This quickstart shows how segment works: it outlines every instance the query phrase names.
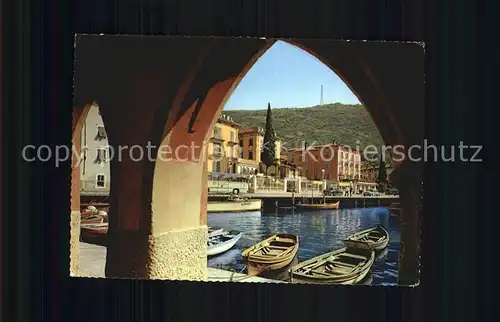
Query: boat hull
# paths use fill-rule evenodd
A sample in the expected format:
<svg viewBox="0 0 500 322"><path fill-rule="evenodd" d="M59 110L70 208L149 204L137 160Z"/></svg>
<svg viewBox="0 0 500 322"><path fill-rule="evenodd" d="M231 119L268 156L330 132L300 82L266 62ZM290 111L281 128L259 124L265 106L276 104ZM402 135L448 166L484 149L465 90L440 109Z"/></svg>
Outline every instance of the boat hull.
<svg viewBox="0 0 500 322"><path fill-rule="evenodd" d="M332 284L351 285L356 284L364 280L368 275L375 260L375 251L361 251L366 255L363 255L365 260L360 268L351 272L347 272L344 274L333 274L329 276L309 276L305 273L299 271L309 266L313 266L318 263L320 263L318 266L324 265L321 262L333 256L338 256L346 253L350 253L346 248L344 248L339 250L318 256L294 266L290 269L291 283L296 284ZM355 251L359 253L359 250Z"/></svg>
<svg viewBox="0 0 500 322"><path fill-rule="evenodd" d="M287 260L280 262L265 264L257 262L249 261L247 263L247 274L250 275L254 276L261 275L272 272L281 270L292 264L292 263L296 257L296 253L295 256L287 259Z"/></svg>
<svg viewBox="0 0 500 322"><path fill-rule="evenodd" d="M225 202L209 202L207 205L207 212L210 213L235 212L243 212L256 211L260 211L262 207L262 200L258 199L253 199L255 200L232 202L233 201Z"/></svg>
<svg viewBox="0 0 500 322"><path fill-rule="evenodd" d="M335 210L340 208L340 201L336 203L322 204L297 204L296 207L300 209L307 210Z"/></svg>
<svg viewBox="0 0 500 322"><path fill-rule="evenodd" d="M247 274L255 276L275 271L279 271L285 268L292 263L297 255L299 246L299 237L295 235L281 233L273 235L266 239L248 248L242 252L242 257L245 258L247 265ZM267 251L279 251L273 254L267 253Z"/></svg>
<svg viewBox="0 0 500 322"><path fill-rule="evenodd" d="M343 241L344 245L348 248L353 248L358 249L369 250L380 251L386 248L389 242L389 234L382 226L378 225L377 227L371 228L355 234L350 236ZM371 233L375 233L382 236L380 240L376 241L362 240L361 237L370 235Z"/></svg>
<svg viewBox="0 0 500 322"><path fill-rule="evenodd" d="M222 234L224 230L223 228L209 228L208 235L208 237L211 237Z"/></svg>
<svg viewBox="0 0 500 322"><path fill-rule="evenodd" d="M95 244L104 245L106 240L107 233L108 227L108 223L98 223L96 224L85 224L81 226L81 232L80 237L83 242L93 243Z"/></svg>
<svg viewBox="0 0 500 322"><path fill-rule="evenodd" d="M239 234L235 236L231 239L227 241L207 248L207 256L215 256L223 253L229 250L234 247L241 237L242 237L243 233L239 233Z"/></svg>

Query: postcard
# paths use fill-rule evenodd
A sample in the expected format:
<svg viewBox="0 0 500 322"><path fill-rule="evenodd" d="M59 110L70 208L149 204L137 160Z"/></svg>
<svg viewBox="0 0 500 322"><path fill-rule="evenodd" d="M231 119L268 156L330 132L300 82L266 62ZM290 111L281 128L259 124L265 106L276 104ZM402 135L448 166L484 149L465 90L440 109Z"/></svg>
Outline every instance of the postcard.
<svg viewBox="0 0 500 322"><path fill-rule="evenodd" d="M63 154L61 146L54 157L72 157L70 275L76 277L179 280L207 282L241 282L338 285L390 285L413 286L419 283L421 196L423 163L438 152L426 145L424 134L424 65L425 49L423 43L332 40L111 35L82 35L75 35L73 143Z"/></svg>

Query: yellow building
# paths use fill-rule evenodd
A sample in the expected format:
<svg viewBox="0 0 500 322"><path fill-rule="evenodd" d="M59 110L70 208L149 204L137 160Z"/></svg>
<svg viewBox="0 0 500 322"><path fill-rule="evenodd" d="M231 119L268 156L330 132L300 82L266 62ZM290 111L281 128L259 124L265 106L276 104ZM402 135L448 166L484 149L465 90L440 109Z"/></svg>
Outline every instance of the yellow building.
<svg viewBox="0 0 500 322"><path fill-rule="evenodd" d="M261 153L263 145L264 133L265 133L263 128L258 127L256 128L251 128L241 129L239 132L239 146L238 173L245 174L252 174L259 170L259 165L261 161ZM277 139L275 143L276 153L278 160L278 166L280 162L279 158L281 151L281 140ZM272 175L274 167L270 167L268 174Z"/></svg>
<svg viewBox="0 0 500 322"><path fill-rule="evenodd" d="M238 138L240 125L232 120L232 118L226 115L222 114L219 118L214 128L212 135L209 140L207 148L207 152L208 156L207 161L208 172L227 173L237 173L238 153L239 155L238 146Z"/></svg>

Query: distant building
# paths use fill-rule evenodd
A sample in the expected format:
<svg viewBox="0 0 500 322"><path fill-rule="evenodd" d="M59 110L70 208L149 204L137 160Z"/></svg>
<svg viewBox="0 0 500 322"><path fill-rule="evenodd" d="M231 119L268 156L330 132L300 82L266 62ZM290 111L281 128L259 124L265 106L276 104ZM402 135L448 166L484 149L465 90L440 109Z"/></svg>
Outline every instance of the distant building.
<svg viewBox="0 0 500 322"><path fill-rule="evenodd" d="M371 162L364 160L363 162L362 160L361 171L361 180L364 182L369 182L376 183L378 182L379 170L379 162ZM385 164L387 176L389 176L392 171L393 170L391 165L389 164Z"/></svg>
<svg viewBox="0 0 500 322"><path fill-rule="evenodd" d="M258 127L254 128L247 128L239 130L239 148L240 146L238 164L240 174L252 174L258 172L261 161L261 154L263 145L264 135L265 133L263 128ZM279 167L280 162L281 140L278 138L275 143L276 154L278 161L277 163ZM276 174L276 167L269 167L268 175L272 175Z"/></svg>
<svg viewBox="0 0 500 322"><path fill-rule="evenodd" d="M80 184L82 195L108 195L110 188L110 173L108 141L102 118L100 114L98 105L92 105L82 126L81 145L83 157L80 166L81 184Z"/></svg>
<svg viewBox="0 0 500 322"><path fill-rule="evenodd" d="M208 172L223 173L237 173L238 169L238 156L239 152L238 141L239 130L241 126L232 120L232 118L226 115L222 114L219 118L214 128L212 135L209 139L207 148L208 154L208 158L207 162Z"/></svg>
<svg viewBox="0 0 500 322"><path fill-rule="evenodd" d="M306 149L302 148L290 149L287 154L288 163L300 166L303 170L305 177L310 180L326 180L332 182L346 181L351 180L356 181L360 180L361 174L361 157L359 151L334 142L332 143L313 147Z"/></svg>

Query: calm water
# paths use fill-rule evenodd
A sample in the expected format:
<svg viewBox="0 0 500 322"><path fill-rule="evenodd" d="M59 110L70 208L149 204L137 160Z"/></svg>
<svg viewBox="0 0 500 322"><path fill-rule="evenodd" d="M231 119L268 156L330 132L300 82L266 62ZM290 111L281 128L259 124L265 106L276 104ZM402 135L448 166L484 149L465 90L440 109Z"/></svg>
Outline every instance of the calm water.
<svg viewBox="0 0 500 322"><path fill-rule="evenodd" d="M371 270L371 285L397 285L398 262L400 231L399 223L396 217L391 216L386 208L362 208L358 209L327 210L290 213L286 214L273 213L264 215L259 212L238 213L208 214L208 226L223 228L227 230L237 230L243 232L243 236L233 248L227 252L209 259L208 263L209 267L230 269L244 272L245 264L240 255L242 250L266 238L271 234L279 232L295 234L300 236L300 245L298 253L298 260L303 261L324 253L343 247L342 239L356 232L373 226L379 223L384 226L390 235L390 241L388 247L378 255L375 263Z"/></svg>

